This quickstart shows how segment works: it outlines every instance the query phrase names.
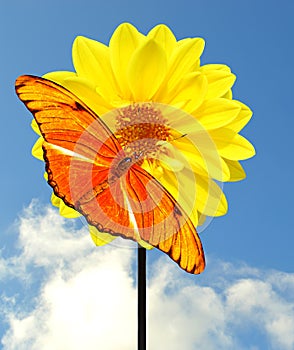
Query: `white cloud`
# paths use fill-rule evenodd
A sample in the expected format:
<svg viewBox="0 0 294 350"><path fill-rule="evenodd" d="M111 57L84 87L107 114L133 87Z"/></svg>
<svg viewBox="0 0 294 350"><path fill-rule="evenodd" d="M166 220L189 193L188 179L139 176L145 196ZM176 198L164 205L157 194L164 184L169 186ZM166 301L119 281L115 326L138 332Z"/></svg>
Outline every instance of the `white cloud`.
<svg viewBox="0 0 294 350"><path fill-rule="evenodd" d="M7 324L7 329L2 339L3 350L76 350L80 349L125 350L136 349L137 326L136 321L136 289L132 267L135 257L134 249L111 247L95 248L85 228L78 229L68 220L64 220L51 208L40 209L36 201L26 210L19 223L19 254L6 259L1 259L1 271L6 271L3 278L15 279L21 287L8 295L3 294L4 314ZM206 275L191 277L183 272L164 255L149 268L150 274L148 296L148 337L150 350L235 349L249 349L254 350L266 348L289 350L294 348L294 274L272 271L263 271L243 265L236 267L229 263L210 261ZM258 335L258 340L249 336L253 333Z"/></svg>
<svg viewBox="0 0 294 350"><path fill-rule="evenodd" d="M234 324L246 320L256 327L264 330L268 335L275 348L282 349L293 349L294 345L294 304L282 298L278 293L274 291L273 287L268 280L263 281L254 279L245 279L237 282L227 289L227 306L232 316Z"/></svg>

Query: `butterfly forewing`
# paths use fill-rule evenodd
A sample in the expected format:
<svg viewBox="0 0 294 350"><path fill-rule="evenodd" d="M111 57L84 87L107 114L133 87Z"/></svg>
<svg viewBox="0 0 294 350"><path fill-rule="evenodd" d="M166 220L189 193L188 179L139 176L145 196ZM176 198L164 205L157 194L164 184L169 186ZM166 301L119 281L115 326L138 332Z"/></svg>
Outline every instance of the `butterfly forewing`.
<svg viewBox="0 0 294 350"><path fill-rule="evenodd" d="M20 76L16 82L16 91L19 97L33 114L43 136L46 141L53 144L68 150L74 151L82 156L92 160L96 158L98 152L100 160L104 157L114 157L121 148L118 142L112 135L110 131L100 118L93 112L81 101L66 89L57 84L42 78L31 76Z"/></svg>

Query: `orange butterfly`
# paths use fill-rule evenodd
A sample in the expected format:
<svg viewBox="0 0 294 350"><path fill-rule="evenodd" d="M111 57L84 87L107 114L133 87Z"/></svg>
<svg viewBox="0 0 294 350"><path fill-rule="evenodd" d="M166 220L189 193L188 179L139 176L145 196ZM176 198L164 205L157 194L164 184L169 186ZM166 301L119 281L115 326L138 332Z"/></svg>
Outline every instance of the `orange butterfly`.
<svg viewBox="0 0 294 350"><path fill-rule="evenodd" d="M198 274L204 270L205 262L202 245L196 230L188 216L170 193L151 175L138 165L141 153L126 154L118 141L103 121L79 99L69 91L61 86L43 78L25 75L20 77L16 80L16 92L21 100L34 116L44 139L43 152L49 184L53 189L55 195L62 199L66 205L73 208L85 216L88 223L96 227L99 231L121 236L136 241L143 240L167 254L183 269L190 273Z"/></svg>

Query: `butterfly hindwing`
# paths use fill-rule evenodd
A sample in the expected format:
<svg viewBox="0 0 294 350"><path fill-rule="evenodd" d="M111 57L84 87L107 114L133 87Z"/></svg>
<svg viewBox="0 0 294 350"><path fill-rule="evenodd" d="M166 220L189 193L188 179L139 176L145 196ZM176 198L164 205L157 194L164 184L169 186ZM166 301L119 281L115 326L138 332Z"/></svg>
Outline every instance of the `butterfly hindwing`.
<svg viewBox="0 0 294 350"><path fill-rule="evenodd" d="M168 191L154 178L141 167L134 165L129 172L127 187L129 190L129 197L136 198L138 204L133 205L132 209L135 213L138 230L142 239L166 253L186 271L192 273L199 273L203 271L205 267L205 259L201 241L193 224L185 212Z"/></svg>

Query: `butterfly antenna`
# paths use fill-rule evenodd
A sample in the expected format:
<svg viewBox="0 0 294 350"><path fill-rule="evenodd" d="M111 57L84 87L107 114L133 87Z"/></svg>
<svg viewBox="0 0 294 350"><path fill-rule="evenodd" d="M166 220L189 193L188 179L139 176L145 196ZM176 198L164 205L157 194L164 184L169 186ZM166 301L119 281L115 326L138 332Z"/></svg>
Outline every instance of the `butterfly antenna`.
<svg viewBox="0 0 294 350"><path fill-rule="evenodd" d="M184 134L170 141L172 142L185 137L187 136L187 133Z"/></svg>

